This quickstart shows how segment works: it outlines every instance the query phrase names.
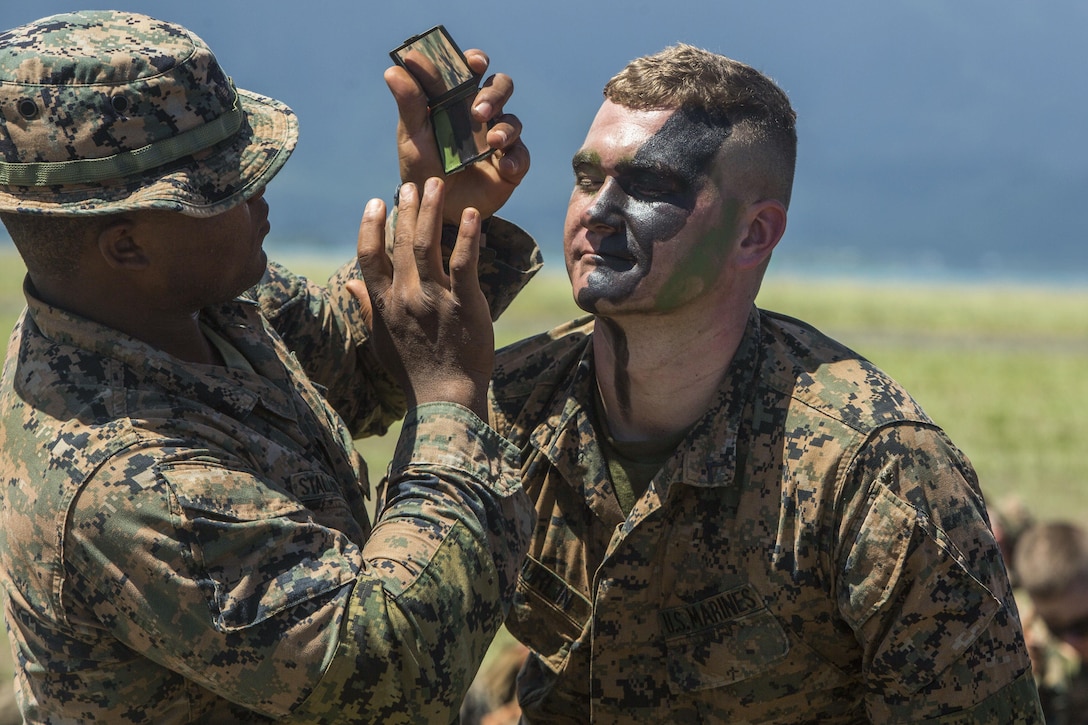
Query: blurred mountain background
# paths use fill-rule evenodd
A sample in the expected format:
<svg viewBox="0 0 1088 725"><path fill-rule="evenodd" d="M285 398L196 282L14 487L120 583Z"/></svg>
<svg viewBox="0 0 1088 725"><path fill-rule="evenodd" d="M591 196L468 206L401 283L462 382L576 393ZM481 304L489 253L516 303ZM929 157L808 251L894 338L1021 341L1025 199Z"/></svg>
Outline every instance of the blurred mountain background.
<svg viewBox="0 0 1088 725"><path fill-rule="evenodd" d="M561 229L572 178L569 164L600 102L602 85L628 60L683 40L742 60L774 78L788 92L799 115L800 154L789 228L776 254L775 268L820 273L917 278L963 277L1059 280L1077 284L1088 278L1088 146L1084 139L1088 109L1088 4L1078 0L1026 3L1009 0L923 0L877 3L866 0L768 0L764 2L611 0L492 4L432 0L380 3L331 0L249 2L196 0L176 4L131 0L118 7L184 24L207 41L240 87L273 96L291 105L301 117L301 145L266 194L272 206L269 250L351 256L361 207L373 195L390 199L397 180L394 144L395 107L382 79L389 51L406 37L442 22L463 48L478 47L490 53L493 70L511 74L518 88L508 110L523 119L533 170L503 212L537 237L552 271L562 270ZM4 29L77 6L50 0L2 3L0 24Z"/></svg>

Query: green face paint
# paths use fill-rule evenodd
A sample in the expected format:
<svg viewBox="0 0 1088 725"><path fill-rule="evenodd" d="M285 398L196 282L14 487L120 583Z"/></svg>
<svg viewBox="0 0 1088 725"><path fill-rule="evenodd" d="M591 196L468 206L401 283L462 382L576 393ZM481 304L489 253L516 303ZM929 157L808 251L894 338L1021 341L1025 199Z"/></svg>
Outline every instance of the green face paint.
<svg viewBox="0 0 1088 725"><path fill-rule="evenodd" d="M713 285L716 281L730 250L730 238L737 225L742 205L737 199L725 199L723 203L718 223L695 243L679 262L663 286L658 296L658 306L664 309L672 309L687 299Z"/></svg>

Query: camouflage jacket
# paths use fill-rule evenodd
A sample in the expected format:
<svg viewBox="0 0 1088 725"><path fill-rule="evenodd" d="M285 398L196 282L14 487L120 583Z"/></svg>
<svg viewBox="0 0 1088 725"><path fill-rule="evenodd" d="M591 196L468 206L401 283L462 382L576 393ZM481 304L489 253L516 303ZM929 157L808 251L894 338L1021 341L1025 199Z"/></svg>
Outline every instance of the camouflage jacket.
<svg viewBox="0 0 1088 725"><path fill-rule="evenodd" d="M868 362L801 322L755 310L712 408L696 423L626 519L620 511L592 423L592 319L586 317L500 351L492 386L493 426L523 451L523 485L537 504L537 524L507 627L534 651L519 677L520 703L529 722L908 723L1040 723L1038 699L1005 569L987 522L978 482L967 460L901 388Z"/></svg>
<svg viewBox="0 0 1088 725"><path fill-rule="evenodd" d="M532 506L519 485L516 452L468 410L449 404L428 404L409 413L389 475L390 481L373 530L366 511L368 472L354 448L351 431L380 430L403 410L402 398L367 351L366 334L341 283L352 262L324 290L273 266L251 297L204 309L202 320L246 357L253 371L188 364L101 325L45 305L31 295L9 345L0 394L0 470L4 486L0 518L0 571L22 710L29 722L239 722L290 718L299 722L449 722L507 608L532 522Z"/></svg>

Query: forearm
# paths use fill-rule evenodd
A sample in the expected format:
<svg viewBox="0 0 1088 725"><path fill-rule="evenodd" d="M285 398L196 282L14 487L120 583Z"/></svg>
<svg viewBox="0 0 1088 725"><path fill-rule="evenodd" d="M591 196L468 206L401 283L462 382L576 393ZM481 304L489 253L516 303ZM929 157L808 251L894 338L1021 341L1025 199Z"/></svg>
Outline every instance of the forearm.
<svg viewBox="0 0 1088 725"><path fill-rule="evenodd" d="M404 395L372 352L370 338L359 303L344 287L345 281L359 277L354 259L334 271L326 286L322 286L271 262L262 281L247 292L246 296L257 302L264 318L298 360L309 378L326 390L326 397L356 438L383 434L393 422L400 419L406 410Z"/></svg>
<svg viewBox="0 0 1088 725"><path fill-rule="evenodd" d="M324 678L296 715L305 719L332 718L347 721L415 722L450 722L509 606L532 524L532 508L518 481L517 452L465 410L445 403L423 406L408 415L393 464L387 502L363 551L365 569L354 588L341 628L340 640Z"/></svg>

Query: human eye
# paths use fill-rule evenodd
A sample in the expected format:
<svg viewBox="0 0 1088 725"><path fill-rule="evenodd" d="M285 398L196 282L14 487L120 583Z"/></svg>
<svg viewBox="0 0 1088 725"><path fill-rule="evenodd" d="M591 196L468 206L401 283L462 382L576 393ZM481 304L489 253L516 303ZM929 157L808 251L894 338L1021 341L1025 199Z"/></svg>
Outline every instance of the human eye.
<svg viewBox="0 0 1088 725"><path fill-rule="evenodd" d="M575 186L576 190L586 193L594 193L603 185L603 175L594 173L584 169L576 169L574 174L575 176Z"/></svg>
<svg viewBox="0 0 1088 725"><path fill-rule="evenodd" d="M627 179L623 185L626 192L632 197L649 201L667 201L677 196L681 191L676 184L665 178L649 175L637 175Z"/></svg>

